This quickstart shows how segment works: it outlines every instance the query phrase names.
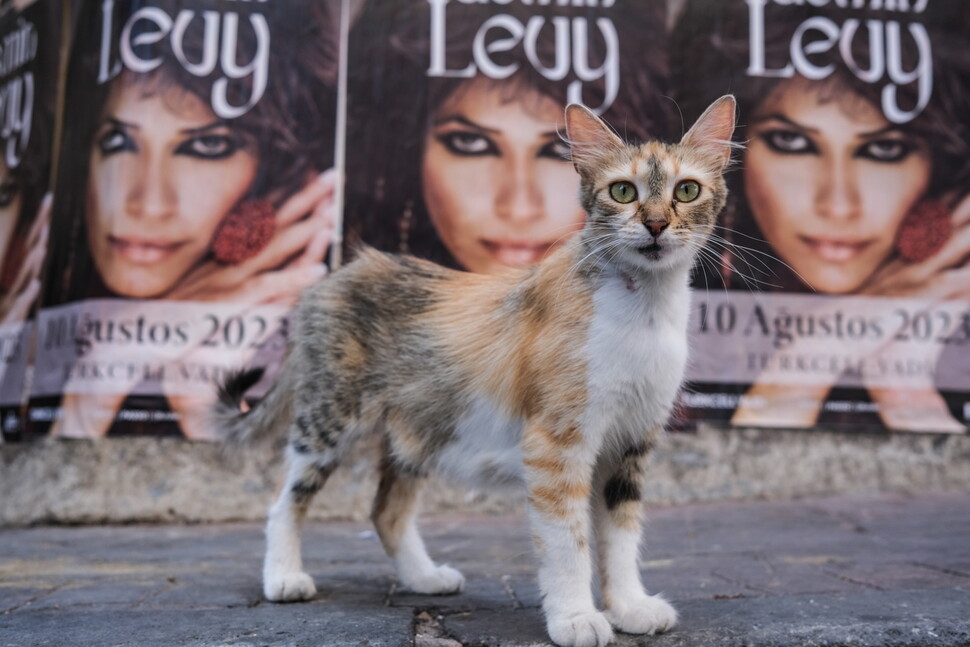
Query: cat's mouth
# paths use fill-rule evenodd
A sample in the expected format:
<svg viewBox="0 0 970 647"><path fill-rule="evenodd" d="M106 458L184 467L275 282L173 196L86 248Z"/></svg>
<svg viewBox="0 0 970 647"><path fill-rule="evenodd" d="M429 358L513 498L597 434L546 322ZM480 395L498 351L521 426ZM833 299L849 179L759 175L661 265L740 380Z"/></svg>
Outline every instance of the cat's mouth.
<svg viewBox="0 0 970 647"><path fill-rule="evenodd" d="M638 253L650 259L659 259L665 250L659 243L656 241L648 245L637 248Z"/></svg>

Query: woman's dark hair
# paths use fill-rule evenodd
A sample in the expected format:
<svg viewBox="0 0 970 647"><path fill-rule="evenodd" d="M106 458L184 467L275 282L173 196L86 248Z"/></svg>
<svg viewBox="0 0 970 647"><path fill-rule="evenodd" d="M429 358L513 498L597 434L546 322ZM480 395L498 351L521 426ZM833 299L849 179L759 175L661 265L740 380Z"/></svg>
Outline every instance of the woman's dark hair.
<svg viewBox="0 0 970 647"><path fill-rule="evenodd" d="M217 0L196 0L187 8L185 0L154 0L151 4L174 17L181 9L231 11L239 14L238 48L240 61L248 60L256 46L254 31L248 27L248 14L259 13L267 20L271 39L266 91L249 111L227 122L253 150L259 162L258 173L246 196L269 199L278 204L306 183L311 176L333 165L336 69L336 23L329 10L333 3L319 2L228 3ZM209 106L212 86L221 73L217 65L212 75L198 77L186 70L177 60L168 37L149 46L134 46L141 56L161 59L159 68L141 75L125 70L105 83L98 83L102 16L93 3L78 18L66 84L65 120L53 216L54 226L49 255L49 267L59 271L47 275L44 303L49 305L105 293L87 247L85 215L89 155L103 107L115 83L140 83L147 93L164 93L170 88L191 94ZM203 32L201 20L196 17L186 31L182 47L186 60L202 60ZM144 5L138 0L122 0L116 4L111 40L115 52L127 17ZM231 105L242 105L252 94L252 76L230 82L227 93ZM133 23L132 41L141 30L152 27L146 20Z"/></svg>
<svg viewBox="0 0 970 647"><path fill-rule="evenodd" d="M442 245L430 220L422 195L421 166L425 136L440 105L473 79L429 77L431 4L425 0L367 0L351 31L349 43L346 222L348 253L361 242L389 251L407 251L457 268L457 263ZM668 134L666 11L664 0L649 0L632 9L588 7L538 6L517 2L506 4L448 4L444 52L449 65L467 64L477 30L494 14L507 14L524 24L534 16L578 18L611 18L618 33L620 76L619 95L602 116L622 133L634 139L665 138ZM568 85L577 77L571 72L563 80L551 81L535 71L520 46L497 55L503 65L518 64L518 72L497 84L506 84L510 101L524 88L536 90L566 107ZM583 98L591 107L601 105L607 93L603 80L583 83ZM537 55L546 65L554 61L554 43L546 36L539 39ZM603 61L605 44L595 35L588 44L591 62Z"/></svg>
<svg viewBox="0 0 970 647"><path fill-rule="evenodd" d="M797 27L813 16L827 17L840 26L848 18L921 22L927 28L933 52L933 95L924 111L901 127L928 143L932 169L928 193L935 195L970 186L970 53L965 44L965 30L970 21L970 3L929 3L924 13L914 14L880 10L848 10L830 4L823 7L787 5L775 6L770 3L765 7L763 42L765 69L780 69L789 62L791 38ZM750 6L742 0L715 2L707 0L688 0L673 30L671 41L672 91L685 116L698 116L712 99L731 92L738 98L739 124L734 140L744 143L748 136L744 125L757 114L760 105L778 85L792 79L753 77L747 75L750 53ZM814 66L833 66L834 71L826 79L814 82L824 98L836 100L850 92L880 110L883 84L862 81L849 69L838 46L810 55ZM730 198L722 223L742 245L762 247L757 251L771 253L750 211L739 171L729 175ZM852 55L863 70L869 66L868 40L861 29L852 42ZM806 289L800 281L779 264L771 281L790 291ZM917 104L916 88L911 84L899 87L898 104L907 108ZM902 69L915 69L917 52L904 38ZM707 285L720 285L720 279L705 278ZM724 268L727 279L737 279L729 268ZM733 258L732 263L743 268L746 261Z"/></svg>

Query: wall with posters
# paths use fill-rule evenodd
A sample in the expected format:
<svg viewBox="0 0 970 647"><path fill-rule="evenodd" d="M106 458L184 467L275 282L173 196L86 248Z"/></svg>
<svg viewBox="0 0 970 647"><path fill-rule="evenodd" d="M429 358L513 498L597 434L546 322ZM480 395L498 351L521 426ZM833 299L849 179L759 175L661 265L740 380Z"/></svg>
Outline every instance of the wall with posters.
<svg viewBox="0 0 970 647"><path fill-rule="evenodd" d="M202 415L221 375L247 365L278 366L285 345L287 312L302 287L319 278L328 259L352 257L358 244L419 255L458 269L485 273L536 262L584 223L575 195L578 182L561 139L563 104L582 100L628 137L675 139L713 98L730 91L739 97L742 151L731 179L731 202L695 280L690 381L681 398L681 420L748 426L966 432L970 409L970 57L964 45L970 6L938 0L835 0L826 3L765 0L563 0L539 1L381 0L302 2L275 0L79 0L70 43L40 37L52 52L64 52L61 151L51 210L34 197L10 249L4 249L4 303L21 295L37 310L34 343L16 343L28 328L19 322L0 326L6 369L0 399L11 439L29 436L169 435L211 439ZM14 79L27 64L12 54L28 12L61 7L59 2L39 0L31 9L10 9L0 19L4 45L2 79ZM48 111L32 120L53 132L55 87L48 82ZM41 287L39 254L15 251L49 248ZM47 191L48 176L35 175L31 190ZM53 136L36 144L49 159ZM273 369L253 395L272 383Z"/></svg>
<svg viewBox="0 0 970 647"><path fill-rule="evenodd" d="M740 98L739 142L747 145L732 176L732 201L695 281L696 295L692 326L693 362L681 404L684 423L705 420L748 426L965 432L970 410L970 63L962 42L970 17L966 4L934 2L795 2L687 0L683 2L467 3L441 1L367 2L349 40L348 142L346 227L352 237L391 251L408 251L466 270L486 272L534 262L582 223L582 214L566 199L575 192L575 176L556 156L562 103L579 100L599 111L627 137L672 139L716 97L730 91Z"/></svg>

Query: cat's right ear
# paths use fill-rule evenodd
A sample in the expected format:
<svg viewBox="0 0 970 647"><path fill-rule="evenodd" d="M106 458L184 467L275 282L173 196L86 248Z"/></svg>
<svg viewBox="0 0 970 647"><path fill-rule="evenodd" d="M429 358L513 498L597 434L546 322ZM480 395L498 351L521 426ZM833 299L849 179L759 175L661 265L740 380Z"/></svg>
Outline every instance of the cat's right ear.
<svg viewBox="0 0 970 647"><path fill-rule="evenodd" d="M732 137L736 121L737 102L733 95L725 95L713 102L681 140L681 144L700 150L717 162L719 169L723 170L730 161L732 151L735 146L732 142Z"/></svg>
<svg viewBox="0 0 970 647"><path fill-rule="evenodd" d="M582 174L592 165L600 164L604 158L622 149L624 145L619 136L601 119L587 107L575 103L567 105L565 115L567 138L570 148L570 156L577 171Z"/></svg>

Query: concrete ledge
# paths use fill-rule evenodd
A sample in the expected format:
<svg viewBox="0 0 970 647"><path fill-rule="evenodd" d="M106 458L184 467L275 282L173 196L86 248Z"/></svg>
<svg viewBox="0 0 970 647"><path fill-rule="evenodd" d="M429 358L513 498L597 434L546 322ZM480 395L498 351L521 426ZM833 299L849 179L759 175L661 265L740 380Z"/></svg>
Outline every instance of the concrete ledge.
<svg viewBox="0 0 970 647"><path fill-rule="evenodd" d="M284 472L278 450L257 446L227 453L218 446L179 439L119 438L96 440L53 440L0 446L0 526L58 523L199 522L262 519ZM671 504L701 501L774 499L853 493L970 492L970 435L876 434L738 429L725 429L703 426L695 433L673 433L653 455L649 467L651 477L645 496L650 504ZM311 509L312 519L366 519L375 488L374 447L362 447L332 478ZM522 493L485 493L466 490L448 483L432 483L427 489L423 508L434 513L453 510L469 513L514 511L522 506Z"/></svg>

